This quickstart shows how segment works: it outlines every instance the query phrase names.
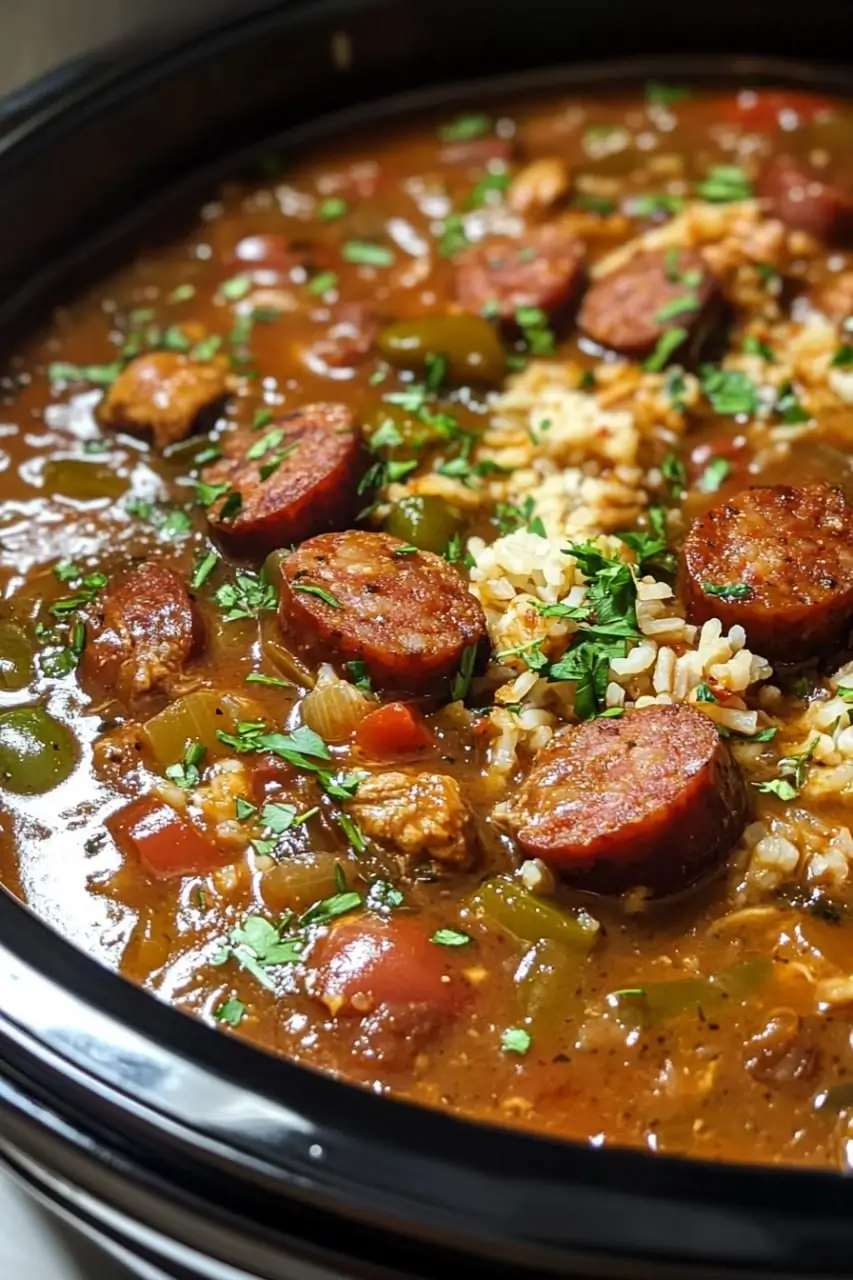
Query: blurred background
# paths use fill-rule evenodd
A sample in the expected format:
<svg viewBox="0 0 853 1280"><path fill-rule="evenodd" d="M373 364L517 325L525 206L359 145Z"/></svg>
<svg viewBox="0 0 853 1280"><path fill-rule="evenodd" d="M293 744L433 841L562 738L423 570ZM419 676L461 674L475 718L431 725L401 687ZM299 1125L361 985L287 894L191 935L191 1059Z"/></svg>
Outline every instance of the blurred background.
<svg viewBox="0 0 853 1280"><path fill-rule="evenodd" d="M174 28L205 16L211 18L228 12L236 17L249 9L262 7L254 0L0 0L0 97L19 90L29 81L69 60L107 49L116 41Z"/></svg>

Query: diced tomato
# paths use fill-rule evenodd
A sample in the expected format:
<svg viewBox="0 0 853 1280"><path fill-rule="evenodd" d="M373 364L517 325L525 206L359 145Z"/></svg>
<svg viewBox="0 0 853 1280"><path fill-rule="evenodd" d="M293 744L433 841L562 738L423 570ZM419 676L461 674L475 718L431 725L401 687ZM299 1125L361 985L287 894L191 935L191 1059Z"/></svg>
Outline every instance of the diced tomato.
<svg viewBox="0 0 853 1280"><path fill-rule="evenodd" d="M833 100L806 91L784 90L745 89L719 104L719 118L734 123L742 124L749 130L763 132L789 131L823 116L829 116L834 113L836 105Z"/></svg>
<svg viewBox="0 0 853 1280"><path fill-rule="evenodd" d="M461 988L448 967L448 950L433 942L423 925L412 916L400 915L387 920L367 916L342 922L318 941L311 956L313 975L310 985L313 994L324 1002L335 1015L365 1015L380 1006L423 1006L441 1018L449 1018L458 1010L461 1000Z"/></svg>
<svg viewBox="0 0 853 1280"><path fill-rule="evenodd" d="M410 705L402 702L394 702L381 707L364 718L357 727L355 734L355 745L367 756L374 759L389 759L412 755L421 752L434 745L434 740L421 714Z"/></svg>
<svg viewBox="0 0 853 1280"><path fill-rule="evenodd" d="M221 866L227 860L219 849L170 805L154 796L144 796L133 801L107 819L106 825L123 852L136 854L147 870L156 877L162 879L207 873Z"/></svg>

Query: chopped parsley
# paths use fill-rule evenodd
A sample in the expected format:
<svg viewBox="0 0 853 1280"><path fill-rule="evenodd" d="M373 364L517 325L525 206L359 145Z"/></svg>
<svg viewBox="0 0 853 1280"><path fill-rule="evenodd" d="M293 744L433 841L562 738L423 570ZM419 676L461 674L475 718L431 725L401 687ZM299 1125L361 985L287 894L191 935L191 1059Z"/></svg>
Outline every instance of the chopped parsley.
<svg viewBox="0 0 853 1280"><path fill-rule="evenodd" d="M660 571L671 574L676 570L677 559L674 552L668 549L665 510L659 506L653 506L648 509L647 517L649 525L649 531L629 531L619 532L615 535L635 552L641 572Z"/></svg>
<svg viewBox="0 0 853 1280"><path fill-rule="evenodd" d="M446 258L452 258L468 246L469 242L466 232L464 221L461 215L456 212L447 216L443 223L438 245L439 255Z"/></svg>
<svg viewBox="0 0 853 1280"><path fill-rule="evenodd" d="M676 326L665 331L658 340L653 352L645 361L643 367L647 372L660 372L665 366L670 358L686 340L689 336L688 331L682 327Z"/></svg>
<svg viewBox="0 0 853 1280"><path fill-rule="evenodd" d="M447 947L459 947L469 945L472 940L470 936L457 930L449 928L439 928L433 934L430 940L436 944Z"/></svg>
<svg viewBox="0 0 853 1280"><path fill-rule="evenodd" d="M320 220L326 222L335 221L346 215L349 210L349 205L345 199L338 197L328 197L322 201L318 207L317 215Z"/></svg>
<svg viewBox="0 0 853 1280"><path fill-rule="evenodd" d="M49 365L47 371L50 383L81 382L89 382L104 386L111 385L122 371L123 365L122 361L115 361L107 364L97 365L78 365L66 362L54 362Z"/></svg>
<svg viewBox="0 0 853 1280"><path fill-rule="evenodd" d="M222 1004L215 1010L213 1015L216 1020L224 1023L234 1029L239 1026L245 1013L245 1004L238 999L232 998Z"/></svg>
<svg viewBox="0 0 853 1280"><path fill-rule="evenodd" d="M518 1027L504 1029L501 1036L501 1048L503 1052L526 1056L532 1044L532 1036L526 1029Z"/></svg>
<svg viewBox="0 0 853 1280"><path fill-rule="evenodd" d="M314 774L325 792L332 798L346 802L353 798L364 775L360 773L333 774L330 768L331 756L325 742L320 736L306 726L301 726L290 733L270 732L264 721L238 722L235 734L217 730L217 738L239 754L270 752L298 769Z"/></svg>
<svg viewBox="0 0 853 1280"><path fill-rule="evenodd" d="M338 609L342 607L340 601L330 592L324 588L314 584L294 583L290 585L293 591L316 597L331 608Z"/></svg>
<svg viewBox="0 0 853 1280"><path fill-rule="evenodd" d="M556 346L555 335L549 326L547 314L540 308L528 306L516 308L514 319L520 331L526 348L533 356L543 356L553 354Z"/></svg>
<svg viewBox="0 0 853 1280"><path fill-rule="evenodd" d="M345 836L350 846L358 853L364 853L367 847L366 841L363 833L355 820L345 813L339 813L336 819L338 825Z"/></svg>
<svg viewBox="0 0 853 1280"><path fill-rule="evenodd" d="M535 501L532 495L527 495L518 505L507 502L500 502L496 503L492 520L501 535L506 535L523 528L542 537L547 535L541 518L535 515Z"/></svg>
<svg viewBox="0 0 853 1280"><path fill-rule="evenodd" d="M387 246L361 241L348 241L343 245L341 253L343 260L352 264L379 268L392 266L395 261L395 255L393 250Z"/></svg>
<svg viewBox="0 0 853 1280"><path fill-rule="evenodd" d="M780 758L777 767L778 777L769 780L752 784L760 793L773 795L783 801L790 801L797 797L805 784L809 767L820 737L816 735L803 753Z"/></svg>
<svg viewBox="0 0 853 1280"><path fill-rule="evenodd" d="M175 287L166 297L165 301L169 304L177 304L192 300L195 296L196 292L196 288L191 284L185 283Z"/></svg>
<svg viewBox="0 0 853 1280"><path fill-rule="evenodd" d="M201 776L199 767L202 763L207 753L205 746L197 741L189 744L181 761L166 768L165 775L169 780L180 788L190 790L199 784Z"/></svg>
<svg viewBox="0 0 853 1280"><path fill-rule="evenodd" d="M670 452L664 459L661 465L661 474L669 485L673 499L679 499L686 486L686 470L683 462L674 452Z"/></svg>
<svg viewBox="0 0 853 1280"><path fill-rule="evenodd" d="M490 117L484 114L459 115L453 120L441 127L438 132L438 137L442 143L454 143L474 140L485 135L490 131L492 124Z"/></svg>
<svg viewBox="0 0 853 1280"><path fill-rule="evenodd" d="M589 193L577 193L574 197L573 202L575 206L583 210L605 216L614 212L617 207L616 203L611 199Z"/></svg>
<svg viewBox="0 0 853 1280"><path fill-rule="evenodd" d="M658 106L669 107L679 104L690 97L690 91L687 87L679 85L671 85L658 81L653 80L646 83L645 98L647 104Z"/></svg>
<svg viewBox="0 0 853 1280"><path fill-rule="evenodd" d="M722 457L714 457L708 463L697 482L697 488L702 492L708 494L717 492L731 473L732 469L730 462Z"/></svg>
<svg viewBox="0 0 853 1280"><path fill-rule="evenodd" d="M332 271L325 271L319 273L311 279L307 286L307 292L313 296L319 296L336 289L338 282L338 277L336 273Z"/></svg>
<svg viewBox="0 0 853 1280"><path fill-rule="evenodd" d="M92 602L108 581L107 575L97 572L83 575L70 572L77 567L63 562L56 567L66 576L61 576L57 573L59 580L73 587L74 591L72 595L61 597L52 602L47 611L57 618L64 618Z"/></svg>
<svg viewBox="0 0 853 1280"><path fill-rule="evenodd" d="M849 368L853 364L853 348L850 344L844 343L835 352L830 362L831 367Z"/></svg>
<svg viewBox="0 0 853 1280"><path fill-rule="evenodd" d="M641 218L654 218L663 214L672 215L681 211L685 205L683 197L664 193L650 194L642 195L636 198L631 207L634 216Z"/></svg>
<svg viewBox="0 0 853 1280"><path fill-rule="evenodd" d="M672 299L666 303L656 312L654 319L656 323L664 324L680 316L697 311L701 302L695 293L687 293Z"/></svg>
<svg viewBox="0 0 853 1280"><path fill-rule="evenodd" d="M742 349L745 354L758 356L769 363L774 362L774 354L771 347L767 343L762 341L754 335L748 335L744 340Z"/></svg>
<svg viewBox="0 0 853 1280"><path fill-rule="evenodd" d="M705 180L697 185L696 192L703 199L717 203L741 201L751 199L754 193L751 183L742 169L733 165L718 165L711 168Z"/></svg>
<svg viewBox="0 0 853 1280"><path fill-rule="evenodd" d="M453 678L451 685L451 701L463 701L469 692L477 655L477 645L473 644L466 647L463 651L459 669Z"/></svg>
<svg viewBox="0 0 853 1280"><path fill-rule="evenodd" d="M248 274L238 274L220 284L218 291L218 296L227 301L238 301L245 297L251 290L253 286L252 276Z"/></svg>
<svg viewBox="0 0 853 1280"><path fill-rule="evenodd" d="M275 589L268 580L263 567L258 573L242 569L237 570L234 583L226 583L219 587L214 597L224 616L226 622L255 618L263 611L276 609L277 597Z"/></svg>
<svg viewBox="0 0 853 1280"><path fill-rule="evenodd" d="M509 176L506 172L488 174L475 185L468 199L469 208L478 208L489 203L492 195L499 195L507 189L510 181Z"/></svg>
<svg viewBox="0 0 853 1280"><path fill-rule="evenodd" d="M798 425L812 420L812 415L803 408L790 380L779 388L773 412L780 415L784 425Z"/></svg>
<svg viewBox="0 0 853 1280"><path fill-rule="evenodd" d="M192 589L197 590L202 587L216 567L219 562L219 556L215 551L210 551L198 560L195 566L191 579L191 585Z"/></svg>
<svg viewBox="0 0 853 1280"><path fill-rule="evenodd" d="M744 372L737 370L729 370L706 364L701 367L700 374L701 388L715 412L721 415L753 415L758 408L758 395L755 385Z"/></svg>
<svg viewBox="0 0 853 1280"><path fill-rule="evenodd" d="M373 689L372 683L368 672L366 663L362 660L351 660L345 664L345 669L348 679L355 687L363 692L372 693Z"/></svg>
<svg viewBox="0 0 853 1280"><path fill-rule="evenodd" d="M745 583L731 583L719 584L708 581L702 581L701 587L704 594L721 599L726 602L732 602L749 599L753 593L752 587Z"/></svg>
<svg viewBox="0 0 853 1280"><path fill-rule="evenodd" d="M696 702L715 703L719 700L706 682L702 682L695 688Z"/></svg>
<svg viewBox="0 0 853 1280"><path fill-rule="evenodd" d="M365 900L365 906L369 909L382 914L386 914L403 905L404 895L401 890L387 881L381 880L375 880L370 884Z"/></svg>
<svg viewBox="0 0 853 1280"><path fill-rule="evenodd" d="M293 687L292 682L284 679L257 672L253 672L245 675L245 682L258 684L278 688L289 689Z"/></svg>

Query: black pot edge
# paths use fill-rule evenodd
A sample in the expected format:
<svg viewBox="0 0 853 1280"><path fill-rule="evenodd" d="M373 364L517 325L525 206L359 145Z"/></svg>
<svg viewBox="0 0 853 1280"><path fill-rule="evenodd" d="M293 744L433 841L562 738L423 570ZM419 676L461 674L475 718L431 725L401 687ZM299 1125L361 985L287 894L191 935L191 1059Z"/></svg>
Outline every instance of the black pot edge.
<svg viewBox="0 0 853 1280"><path fill-rule="evenodd" d="M561 1144L558 1152L567 1159L579 1159L588 1166L584 1173L592 1175L593 1165L587 1163L590 1158L597 1163L597 1171L601 1173L604 1161L612 1176L618 1160L626 1173L636 1173L641 1181L648 1184L651 1179L649 1165L654 1164L662 1171L667 1165L676 1179L682 1180L689 1177L695 1181L701 1177L698 1172L704 1167L684 1162L669 1161L661 1159L651 1163L646 1156L611 1151L595 1153ZM731 1181L725 1199L739 1198L735 1191L746 1191L750 1183L754 1185L758 1174L762 1180L771 1179L787 1182L791 1190L794 1182L802 1183L801 1191L807 1200L816 1199L835 1201L835 1195L828 1195L831 1186L837 1190L841 1180L830 1175L792 1172L771 1172L764 1170L754 1170L727 1169L722 1166L714 1166L714 1173ZM475 1143L474 1133L478 1128L445 1117L428 1116L427 1129L444 1128L450 1141L458 1139L465 1146ZM188 1038L185 1033L185 1019L169 1010L158 1008L158 1017L154 1021L160 1021L164 1034L166 1029L166 1019L174 1019L168 1039L180 1055L189 1049ZM91 969L97 968L83 958L71 947L57 938L56 942L66 949L59 959L59 970L66 976L80 966L81 962ZM402 1104L370 1099L371 1104L382 1108L382 1115L390 1114L388 1109L393 1108L395 1112L394 1130L407 1123L410 1116L404 1119L404 1113L410 1113L414 1110ZM502 1144L516 1145L520 1143L528 1148L528 1154L532 1154L534 1149L544 1151L551 1144L537 1139L519 1138L501 1130L500 1137ZM122 1006L121 1012L116 1008L116 1016L120 1018L125 1014L129 994L120 980L98 970L99 976L108 979L114 993L121 993L118 1003ZM323 1079L322 1090L327 1091L328 1101L343 1102L343 1092L350 1094L352 1090ZM213 1043L212 1033L203 1027L193 1028L202 1032L206 1040L198 1044L199 1058L203 1061ZM240 1064L234 1059L234 1068L239 1067L241 1078L247 1078L248 1057ZM300 1072L299 1068L277 1064L277 1072ZM13 908L17 919L27 918L18 905ZM809 72L801 67L796 78L804 78ZM781 67L779 72L770 70L771 78L776 78L785 70ZM7 939L13 939L15 933L15 929L5 932ZM143 997L153 1010L157 1006L149 998ZM826 1205L838 1211L842 1206L836 1201L833 1206ZM63 103L56 104L56 112L63 110ZM700 1191L697 1186L691 1193L691 1198ZM260 1056L251 1051L247 1051L253 1059ZM486 1169L479 1169L478 1176L485 1175ZM24 947L20 949L22 955L31 948ZM270 1088L270 1080L264 1087L259 1083L259 1088ZM364 1116L370 1128L371 1117ZM33 1044L30 1051L38 1052L37 1047ZM703 1191L706 1195L711 1188L705 1187ZM34 933L30 941L37 942ZM590 1182L597 1182L598 1178L590 1178ZM28 927L32 927L33 922L28 920ZM850 1207L845 1192L845 1203ZM746 1201L741 1201L742 1206L746 1208ZM422 1136L430 1137L425 1130ZM641 1165L631 1164L639 1160ZM242 1051L244 1046L235 1046ZM40 922L37 927L44 930Z"/></svg>

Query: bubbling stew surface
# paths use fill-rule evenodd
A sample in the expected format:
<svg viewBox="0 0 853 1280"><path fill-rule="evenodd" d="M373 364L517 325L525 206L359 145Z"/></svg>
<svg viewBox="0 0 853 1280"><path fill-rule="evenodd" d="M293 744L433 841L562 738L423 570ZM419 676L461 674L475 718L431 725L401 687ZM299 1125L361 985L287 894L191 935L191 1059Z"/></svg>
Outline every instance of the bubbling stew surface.
<svg viewBox="0 0 853 1280"><path fill-rule="evenodd" d="M86 951L217 1030L369 1088L463 1115L583 1141L713 1158L847 1167L853 1102L853 182L853 111L846 102L782 88L713 90L653 82L619 95L477 104L450 118L418 118L261 163L108 280L64 306L7 363L0 388L0 871L5 886Z"/></svg>

